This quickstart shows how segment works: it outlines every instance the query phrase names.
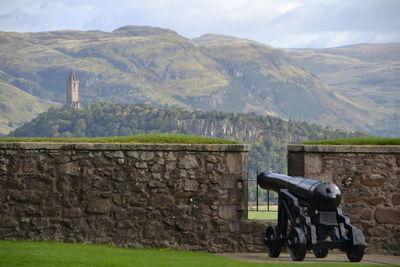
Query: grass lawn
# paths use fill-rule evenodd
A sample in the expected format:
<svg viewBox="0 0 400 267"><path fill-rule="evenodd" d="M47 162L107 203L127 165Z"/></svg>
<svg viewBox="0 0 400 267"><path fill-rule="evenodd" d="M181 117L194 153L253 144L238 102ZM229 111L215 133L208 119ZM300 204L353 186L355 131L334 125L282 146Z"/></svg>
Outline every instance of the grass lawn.
<svg viewBox="0 0 400 267"><path fill-rule="evenodd" d="M66 143L137 143L180 144L239 144L241 143L231 140L220 139L204 137L187 135L179 134L142 134L140 135L129 136L109 137L85 138L54 138L38 137L4 138L0 138L0 142L43 142Z"/></svg>
<svg viewBox="0 0 400 267"><path fill-rule="evenodd" d="M267 206L259 206L259 211L255 211L256 207L249 206L248 217L248 219L263 220L277 220L277 214L278 206L276 205L270 205L269 210L271 211L267 211Z"/></svg>
<svg viewBox="0 0 400 267"><path fill-rule="evenodd" d="M356 138L338 139L326 140L314 141L310 141L302 143L302 144L319 145L400 145L400 138L383 138L368 137L364 138Z"/></svg>
<svg viewBox="0 0 400 267"><path fill-rule="evenodd" d="M243 262L215 255L204 253L180 250L160 249L130 249L104 245L75 244L52 242L7 241L0 241L0 266L55 266L59 267L68 266L133 266L137 267L144 266L167 266L176 267L183 266L188 267L195 266L242 266L246 267L257 266L269 266L273 267L284 266L288 267L293 266L299 266L298 263L287 262L275 263L257 263ZM307 266L311 265L318 266L350 266L355 264L349 263L314 263L312 264L308 263ZM358 266L380 266L378 265L356 264Z"/></svg>

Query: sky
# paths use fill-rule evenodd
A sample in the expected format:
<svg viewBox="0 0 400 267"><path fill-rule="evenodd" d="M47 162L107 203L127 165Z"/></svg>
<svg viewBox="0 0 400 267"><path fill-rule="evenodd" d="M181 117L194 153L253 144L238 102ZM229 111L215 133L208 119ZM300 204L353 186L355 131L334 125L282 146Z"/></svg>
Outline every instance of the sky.
<svg viewBox="0 0 400 267"><path fill-rule="evenodd" d="M111 31L127 25L146 25L171 29L188 38L194 38L207 33L225 34L253 40L281 48L317 48L334 47L362 43L375 43L400 42L400 0L0 0L0 31L35 32L71 29L80 30L94 30Z"/></svg>

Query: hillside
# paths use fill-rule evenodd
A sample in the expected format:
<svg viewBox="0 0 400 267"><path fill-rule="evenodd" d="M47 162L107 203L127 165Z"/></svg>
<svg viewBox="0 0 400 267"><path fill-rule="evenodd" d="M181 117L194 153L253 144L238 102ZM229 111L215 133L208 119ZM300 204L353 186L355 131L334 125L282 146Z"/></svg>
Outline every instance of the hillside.
<svg viewBox="0 0 400 267"><path fill-rule="evenodd" d="M368 106L360 106L326 86L315 75L301 67L280 50L253 41L218 35L207 35L191 40L185 38L170 30L150 27L128 26L111 32L91 31L61 31L34 33L14 33L0 32L0 82L13 86L37 98L63 103L65 98L66 79L70 70L76 70L80 80L80 93L82 102L87 104L102 101L117 103L142 103L175 106L189 109L216 110L230 112L251 112L274 115L287 119L303 120L332 127L352 130L372 128L378 119ZM21 119L16 119L16 123L22 123Z"/></svg>
<svg viewBox="0 0 400 267"><path fill-rule="evenodd" d="M40 113L46 111L50 107L58 104L50 101L42 100L22 90L15 86L6 83L0 82L0 135L8 133L12 130L30 121Z"/></svg>
<svg viewBox="0 0 400 267"><path fill-rule="evenodd" d="M286 172L286 144L314 140L364 136L359 133L348 133L302 122L286 121L275 117L250 114L216 112L188 111L177 108L160 108L148 105L97 103L78 110L69 110L61 108L52 108L47 112L43 113L29 123L14 131L10 136L17 137L89 137L122 136L150 133L176 133L234 140L251 144L250 161L250 166L253 176L255 171L269 169L279 172Z"/></svg>
<svg viewBox="0 0 400 267"><path fill-rule="evenodd" d="M285 50L285 52L299 64L318 76L324 84L328 85L332 90L344 96L354 104L362 109L373 110L371 119L379 121L373 125L374 129L369 128L368 130L380 135L400 137L400 43L392 43L390 44L362 44L343 47L324 49L307 49Z"/></svg>
<svg viewBox="0 0 400 267"><path fill-rule="evenodd" d="M203 52L218 61L231 75L231 88L236 90L235 94L241 94L240 99L245 107L243 111L261 114L269 113L284 118L289 118L349 129L355 129L363 126L363 123L369 115L367 110L357 108L343 97L333 92L311 73L300 67L292 61L280 50L251 41L230 37L227 42L227 36L207 35L193 40L202 45ZM211 43L209 39L214 39Z"/></svg>

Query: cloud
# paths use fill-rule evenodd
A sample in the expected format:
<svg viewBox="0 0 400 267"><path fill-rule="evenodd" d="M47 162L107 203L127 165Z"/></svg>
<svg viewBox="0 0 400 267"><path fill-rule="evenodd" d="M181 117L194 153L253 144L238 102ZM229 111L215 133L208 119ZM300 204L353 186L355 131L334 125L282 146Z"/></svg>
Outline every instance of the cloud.
<svg viewBox="0 0 400 267"><path fill-rule="evenodd" d="M241 0L151 0L30 0L1 0L0 5L0 30L7 31L45 31L63 29L70 29L91 30L95 29L109 31L127 25L147 25L168 28L176 31L182 35L191 38L210 32L232 35L251 39L281 47L325 47L333 45L342 45L359 42L376 42L383 39L389 42L400 41L400 1L396 0Z"/></svg>

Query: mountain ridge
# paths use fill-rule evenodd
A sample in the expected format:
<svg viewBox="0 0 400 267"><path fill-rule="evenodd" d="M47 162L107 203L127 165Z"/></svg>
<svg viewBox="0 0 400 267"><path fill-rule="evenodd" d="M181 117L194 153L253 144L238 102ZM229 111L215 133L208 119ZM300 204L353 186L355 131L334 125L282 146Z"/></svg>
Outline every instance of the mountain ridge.
<svg viewBox="0 0 400 267"><path fill-rule="evenodd" d="M163 106L168 105L182 107L187 109L218 110L230 112L254 112L258 114L271 114L288 119L304 120L322 125L351 130L369 130L379 118L365 106L360 105L338 91L326 86L322 80L306 67L292 59L290 52L253 41L224 35L209 34L190 40L171 30L146 26L125 26L111 32L93 31L62 31L35 33L8 33L0 32L0 75L0 82L11 84L26 92L39 98L63 103L65 96L65 80L70 70L76 71L81 81L80 93L82 102L110 101L116 103L144 103Z"/></svg>

